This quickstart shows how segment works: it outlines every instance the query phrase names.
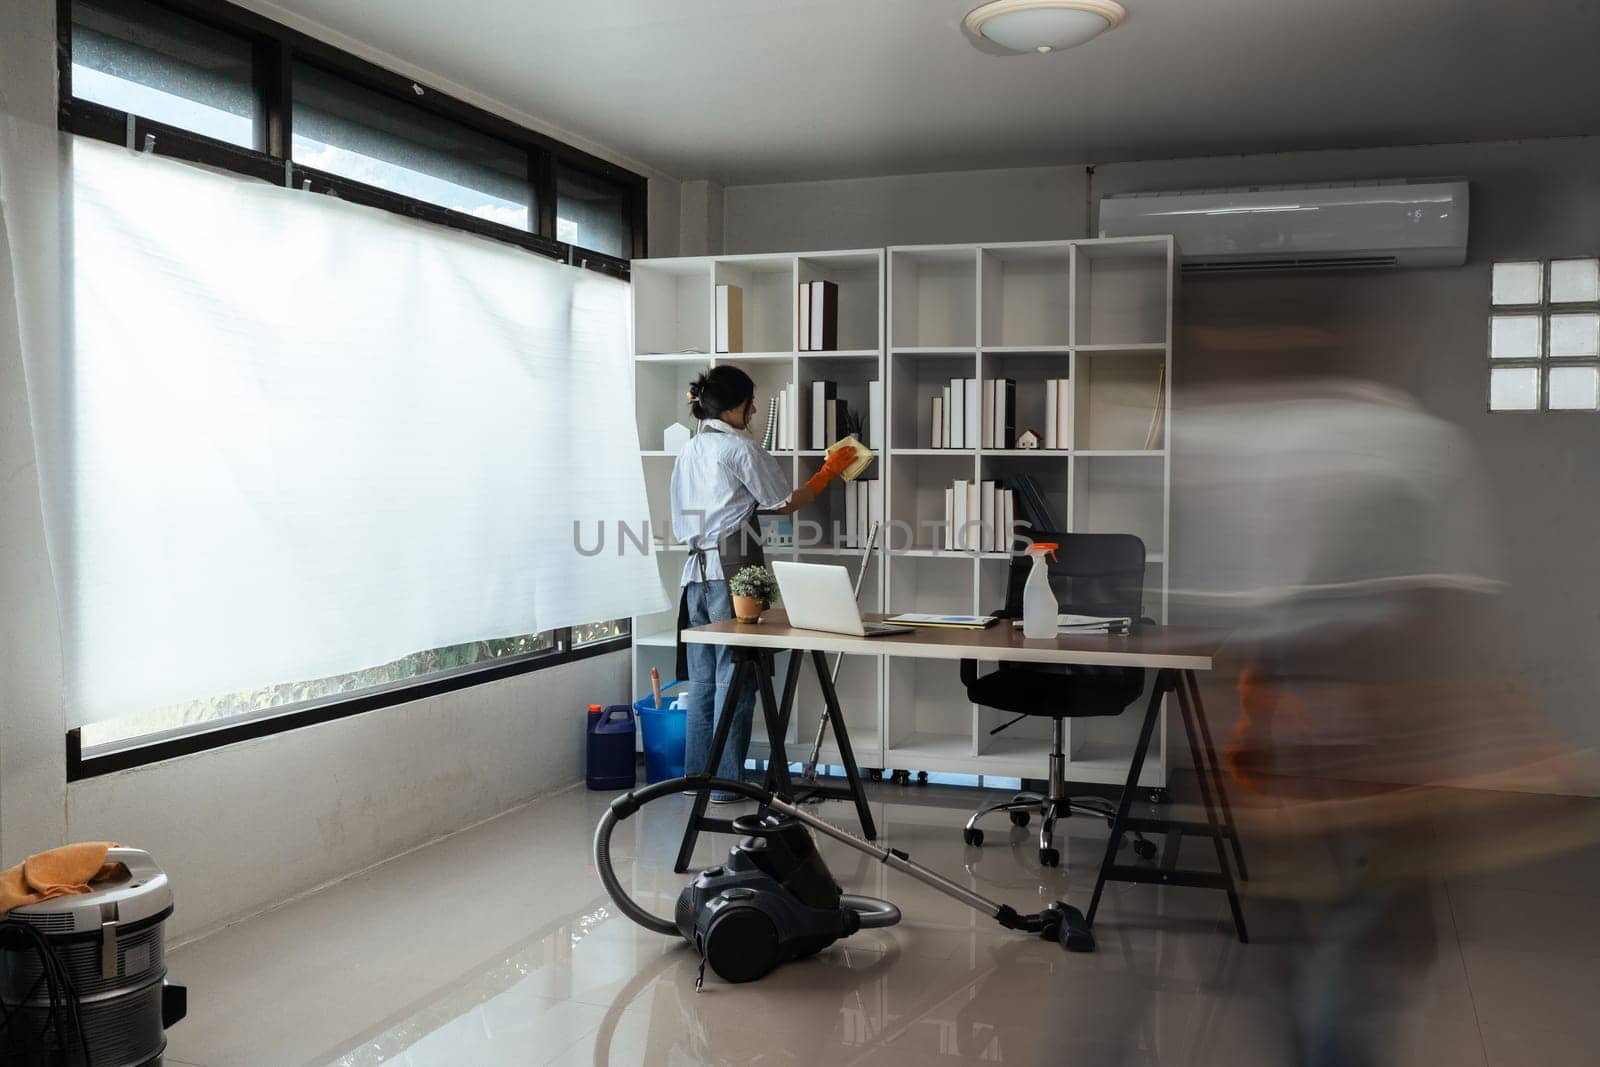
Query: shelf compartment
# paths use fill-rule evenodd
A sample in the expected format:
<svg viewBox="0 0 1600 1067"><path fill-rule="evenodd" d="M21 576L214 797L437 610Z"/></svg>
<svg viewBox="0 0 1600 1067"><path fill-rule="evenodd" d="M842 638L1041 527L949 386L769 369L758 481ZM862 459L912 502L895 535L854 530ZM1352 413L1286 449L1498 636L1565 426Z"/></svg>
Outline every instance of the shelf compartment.
<svg viewBox="0 0 1600 1067"><path fill-rule="evenodd" d="M888 518L892 521L890 547L891 551L944 549L945 490L958 480L972 481L977 471L973 454L960 451L947 452L936 450L930 455L891 457L891 490L889 494Z"/></svg>
<svg viewBox="0 0 1600 1067"><path fill-rule="evenodd" d="M1081 452L1146 452L1153 422L1155 427L1154 450L1165 447L1167 415L1172 385L1165 371L1166 361L1164 351L1147 353L1079 354L1073 359L1075 373L1073 447Z"/></svg>
<svg viewBox="0 0 1600 1067"><path fill-rule="evenodd" d="M742 289L742 350L754 354L781 354L786 357L796 348L794 320L795 310L794 265L792 257L723 257L715 262L715 285L732 284ZM719 360L722 355L736 356L741 353L719 353Z"/></svg>
<svg viewBox="0 0 1600 1067"><path fill-rule="evenodd" d="M983 480L993 480L1013 489L1016 500L1015 513L1019 523L1028 522L1028 526L1020 527L1025 533L1046 529L1059 533L1068 531L1071 520L1071 464L1068 458L1056 458L1053 463L1017 457L1008 453L987 453L982 457L981 472ZM1044 517L1031 515L1023 493L1016 491L1018 479L1028 478L1037 489L1049 514Z"/></svg>
<svg viewBox="0 0 1600 1067"><path fill-rule="evenodd" d="M1066 346L1070 341L1071 271L1070 245L1054 244L985 248L982 253L982 343L986 346Z"/></svg>
<svg viewBox="0 0 1600 1067"><path fill-rule="evenodd" d="M858 766L877 766L881 757L881 736L879 731L880 661L876 656L850 655L843 657L835 687ZM792 761L798 763L808 758L825 705L815 670L809 662L802 667L792 718L796 726L797 741L787 754ZM830 670L835 658L830 654L825 660ZM825 741L834 741L831 727Z"/></svg>
<svg viewBox="0 0 1600 1067"><path fill-rule="evenodd" d="M818 445L812 435L813 403L813 384L818 381L833 381L836 386L836 397L844 401L848 410L860 416L863 428L862 440L876 451L881 449L885 435L880 431L875 435L870 424L870 384L881 376L877 360L815 361L807 359L801 362L799 370L801 392L800 403L803 453L825 449L845 434L841 426L834 436Z"/></svg>
<svg viewBox="0 0 1600 1067"><path fill-rule="evenodd" d="M712 261L708 259L680 260L637 260L632 264L631 283L634 294L635 317L634 321L635 351L641 355L657 354L678 355L691 350L704 354L712 350Z"/></svg>
<svg viewBox="0 0 1600 1067"><path fill-rule="evenodd" d="M1015 432L1019 435L1030 427L1038 433L1042 445L1047 439L1047 414L1046 383L1053 379L1071 381L1072 361L1065 353L1011 352L995 354L986 349L980 364L982 380L1010 379L1016 382ZM1065 451L1067 442L1061 442L1060 447L1049 451ZM1011 454L1016 449L986 450Z"/></svg>
<svg viewBox="0 0 1600 1067"><path fill-rule="evenodd" d="M634 368L636 422L640 445L644 454L669 455L663 448L663 431L671 424L678 423L693 429L694 421L689 414L686 396L690 384L704 369L703 365L677 362L639 362Z"/></svg>
<svg viewBox="0 0 1600 1067"><path fill-rule="evenodd" d="M891 410L888 417L890 433L888 444L895 450L911 449L961 453L962 449L932 449L932 401L951 385L952 379L977 378L976 349L966 351L963 358L934 357L896 352L890 356L891 394L888 401Z"/></svg>
<svg viewBox="0 0 1600 1067"><path fill-rule="evenodd" d="M1100 533L1132 533L1143 539L1148 555L1165 553L1166 512L1164 464L1151 463L1142 457L1119 458L1098 458L1091 462L1076 464L1073 481L1073 529L1077 532Z"/></svg>
<svg viewBox="0 0 1600 1067"><path fill-rule="evenodd" d="M1078 346L1157 344L1167 342L1172 275L1170 243L1166 238L1125 242L1084 243L1074 246L1075 334L1071 341Z"/></svg>
<svg viewBox="0 0 1600 1067"><path fill-rule="evenodd" d="M839 350L871 353L874 357L881 342L882 319L880 305L882 286L882 253L864 252L813 256L801 255L798 260L798 282L828 281L838 287L837 345ZM801 353L802 355L824 357L833 354L827 350ZM797 292L790 301L797 302Z"/></svg>
<svg viewBox="0 0 1600 1067"><path fill-rule="evenodd" d="M889 327L892 346L977 346L977 252L973 247L956 248L920 248L913 250L889 250L891 320Z"/></svg>
<svg viewBox="0 0 1600 1067"><path fill-rule="evenodd" d="M757 410L750 422L750 436L759 443L764 438L767 422L768 400L792 385L793 357L786 354L782 360L751 359L740 353L729 353L717 357L718 365L732 365L746 372L755 383L755 401ZM774 450L771 454L780 457L794 453ZM806 437L802 436L797 439L804 443ZM804 413L803 397L800 410Z"/></svg>

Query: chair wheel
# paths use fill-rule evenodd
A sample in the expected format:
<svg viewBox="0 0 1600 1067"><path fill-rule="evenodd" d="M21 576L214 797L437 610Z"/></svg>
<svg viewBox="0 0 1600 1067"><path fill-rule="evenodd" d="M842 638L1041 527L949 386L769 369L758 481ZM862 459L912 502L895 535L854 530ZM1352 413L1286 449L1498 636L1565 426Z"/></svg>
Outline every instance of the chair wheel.
<svg viewBox="0 0 1600 1067"><path fill-rule="evenodd" d="M984 836L983 831L979 828L963 828L963 840L968 846L977 847L982 845Z"/></svg>
<svg viewBox="0 0 1600 1067"><path fill-rule="evenodd" d="M1041 865L1047 867L1059 867L1060 863L1060 854L1058 850L1053 848L1048 848L1039 850L1039 857Z"/></svg>
<svg viewBox="0 0 1600 1067"><path fill-rule="evenodd" d="M1029 824L1031 816L1029 812L1023 811L1014 811L1010 813L1010 819L1012 824L1017 827L1025 827Z"/></svg>
<svg viewBox="0 0 1600 1067"><path fill-rule="evenodd" d="M880 782L883 777L883 770L880 768L868 768L867 773L869 780L875 782Z"/></svg>
<svg viewBox="0 0 1600 1067"><path fill-rule="evenodd" d="M1153 859L1157 853L1157 848L1154 842L1147 840L1135 840L1133 847L1136 855L1144 859Z"/></svg>
<svg viewBox="0 0 1600 1067"><path fill-rule="evenodd" d="M927 785L929 779L928 772L924 771L917 772L916 781L918 785Z"/></svg>

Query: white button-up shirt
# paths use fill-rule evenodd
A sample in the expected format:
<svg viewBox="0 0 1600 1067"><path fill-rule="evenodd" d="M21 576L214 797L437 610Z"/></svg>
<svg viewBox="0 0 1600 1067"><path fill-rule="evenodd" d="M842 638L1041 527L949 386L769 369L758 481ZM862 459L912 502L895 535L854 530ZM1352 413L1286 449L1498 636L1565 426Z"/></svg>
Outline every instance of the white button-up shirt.
<svg viewBox="0 0 1600 1067"><path fill-rule="evenodd" d="M771 455L762 449L747 433L714 418L703 422L701 431L682 449L675 463L670 488L673 530L677 539L692 548L705 550L705 581L725 577L716 546L720 538L735 531L752 509L773 510L792 494L788 471ZM691 553L685 564L680 584L701 580L699 563Z"/></svg>

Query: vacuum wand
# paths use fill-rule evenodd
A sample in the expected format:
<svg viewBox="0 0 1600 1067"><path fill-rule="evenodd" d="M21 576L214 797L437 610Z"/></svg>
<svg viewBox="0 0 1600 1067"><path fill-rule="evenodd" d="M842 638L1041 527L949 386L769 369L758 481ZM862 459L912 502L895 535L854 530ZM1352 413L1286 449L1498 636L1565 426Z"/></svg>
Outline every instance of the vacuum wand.
<svg viewBox="0 0 1600 1067"><path fill-rule="evenodd" d="M802 767L802 780L808 783L815 783L818 778L817 767L828 721L827 710L825 706L820 716L814 743L808 758ZM854 588L855 599L859 604L859 596L866 572L881 526L881 522L873 522L863 552ZM830 674L830 683L836 685L843 658L843 653L837 653L834 658Z"/></svg>

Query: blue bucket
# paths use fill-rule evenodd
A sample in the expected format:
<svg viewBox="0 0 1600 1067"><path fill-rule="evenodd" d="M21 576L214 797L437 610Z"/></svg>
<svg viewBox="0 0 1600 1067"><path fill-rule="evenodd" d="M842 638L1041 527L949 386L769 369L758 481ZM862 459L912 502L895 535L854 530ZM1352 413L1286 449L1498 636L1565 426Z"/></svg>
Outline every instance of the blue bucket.
<svg viewBox="0 0 1600 1067"><path fill-rule="evenodd" d="M632 705L641 729L647 783L653 784L683 775L685 771L686 749L686 711L682 706L655 708L654 695L647 695ZM684 684L678 680L662 686L663 695L669 689Z"/></svg>

